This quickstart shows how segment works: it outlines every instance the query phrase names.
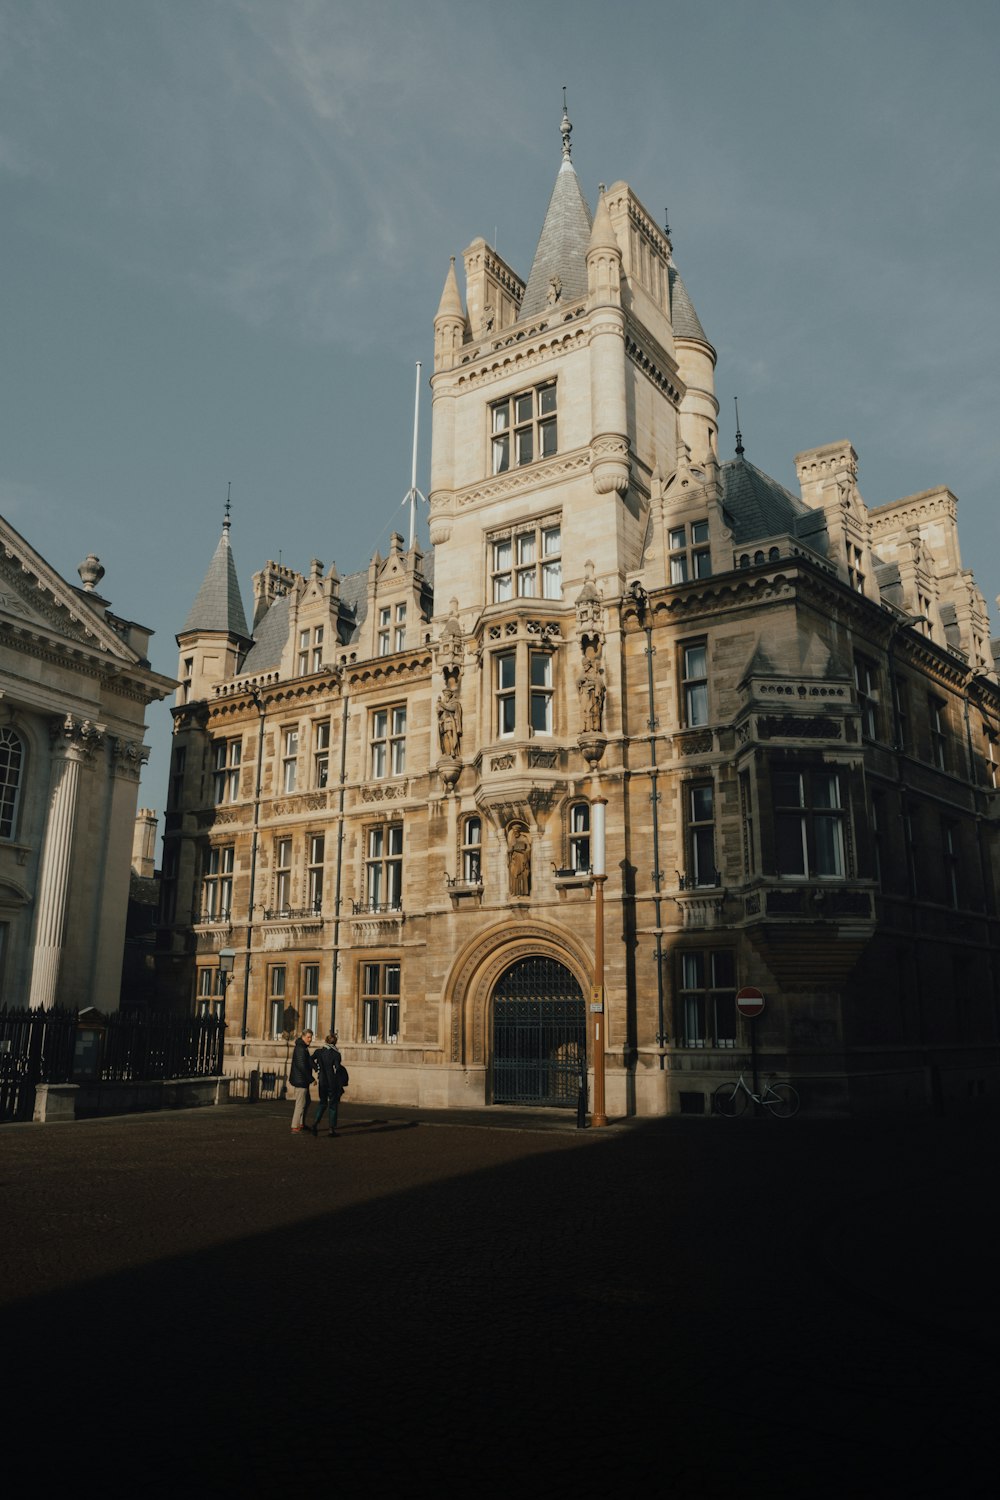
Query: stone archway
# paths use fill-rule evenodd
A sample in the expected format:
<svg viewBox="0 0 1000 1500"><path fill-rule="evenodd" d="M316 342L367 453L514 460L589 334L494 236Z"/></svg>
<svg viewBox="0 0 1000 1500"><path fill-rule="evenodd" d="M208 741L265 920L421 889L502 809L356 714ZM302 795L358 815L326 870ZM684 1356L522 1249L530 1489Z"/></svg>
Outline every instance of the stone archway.
<svg viewBox="0 0 1000 1500"><path fill-rule="evenodd" d="M586 1007L581 987L565 965L550 957L536 956L517 959L503 971L492 992L492 1044L490 1052L491 1097L493 1103L546 1107L576 1108L586 1067Z"/></svg>
<svg viewBox="0 0 1000 1500"><path fill-rule="evenodd" d="M445 1009L449 1026L448 1053L451 1064L464 1065L470 1073L482 1071L485 1099L490 1103L493 1097L491 1069L493 1050L493 996L503 976L521 960L550 960L563 968L585 997L593 986L593 954L571 932L535 918L520 921L499 923L478 934L457 955L445 988Z"/></svg>

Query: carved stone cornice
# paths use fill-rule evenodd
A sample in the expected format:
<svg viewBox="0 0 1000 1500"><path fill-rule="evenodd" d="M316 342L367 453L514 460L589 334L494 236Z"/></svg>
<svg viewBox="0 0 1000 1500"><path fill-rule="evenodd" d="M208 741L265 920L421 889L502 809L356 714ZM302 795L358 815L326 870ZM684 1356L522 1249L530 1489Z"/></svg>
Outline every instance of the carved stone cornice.
<svg viewBox="0 0 1000 1500"><path fill-rule="evenodd" d="M547 462L539 462L508 471L485 482L474 485L456 493L456 503L461 508L506 497L516 493L532 491L541 486L589 469L591 461L590 447L559 456Z"/></svg>
<svg viewBox="0 0 1000 1500"><path fill-rule="evenodd" d="M463 351L456 387L459 391L470 386L493 383L509 376L512 368L529 368L550 360L554 351L564 352L585 342L589 331L584 319L586 312L585 299L575 304L555 310L547 317L525 327L516 325L494 338Z"/></svg>

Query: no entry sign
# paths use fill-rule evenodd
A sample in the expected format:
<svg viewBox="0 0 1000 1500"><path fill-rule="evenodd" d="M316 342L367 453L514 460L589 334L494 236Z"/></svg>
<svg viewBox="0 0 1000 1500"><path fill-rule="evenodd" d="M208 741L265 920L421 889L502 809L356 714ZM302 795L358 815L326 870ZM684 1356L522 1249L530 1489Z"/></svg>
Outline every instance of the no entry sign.
<svg viewBox="0 0 1000 1500"><path fill-rule="evenodd" d="M762 1013L765 1003L762 991L754 986L745 986L739 990L736 996L736 1005L741 1015L750 1018L756 1018Z"/></svg>

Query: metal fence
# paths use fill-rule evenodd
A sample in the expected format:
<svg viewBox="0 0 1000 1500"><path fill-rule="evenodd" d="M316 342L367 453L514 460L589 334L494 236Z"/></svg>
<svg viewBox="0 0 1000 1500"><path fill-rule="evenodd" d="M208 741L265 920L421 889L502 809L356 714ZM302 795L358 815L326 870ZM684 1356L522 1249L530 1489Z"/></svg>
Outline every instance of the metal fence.
<svg viewBox="0 0 1000 1500"><path fill-rule="evenodd" d="M253 1103L264 1101L276 1101L284 1098L286 1094L286 1081L283 1072L276 1068L254 1068L248 1072L227 1074L230 1101L243 1101Z"/></svg>
<svg viewBox="0 0 1000 1500"><path fill-rule="evenodd" d="M81 1081L134 1082L221 1075L225 1024L221 1017L160 1015L146 1012L119 1012L82 1022L75 1012L58 1009L14 1009L4 1007L0 1009L0 1120L32 1119L37 1084Z"/></svg>
<svg viewBox="0 0 1000 1500"><path fill-rule="evenodd" d="M31 1119L34 1107L36 1084L66 1082L72 1079L76 1040L77 1016L75 1012L58 1009L12 1009L0 1006L0 1119Z"/></svg>

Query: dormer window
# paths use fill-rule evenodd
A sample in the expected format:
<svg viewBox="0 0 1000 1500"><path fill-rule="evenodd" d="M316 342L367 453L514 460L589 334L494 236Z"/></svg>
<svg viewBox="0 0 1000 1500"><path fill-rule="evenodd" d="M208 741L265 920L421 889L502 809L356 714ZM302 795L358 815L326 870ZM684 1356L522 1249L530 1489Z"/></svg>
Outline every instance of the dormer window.
<svg viewBox="0 0 1000 1500"><path fill-rule="evenodd" d="M688 524L673 528L668 533L670 584L682 584L694 579L704 578L711 575L711 555L709 545L709 528L707 520L696 520Z"/></svg>
<svg viewBox="0 0 1000 1500"><path fill-rule="evenodd" d="M491 404L490 409L490 428L492 459L492 473L496 475L555 454L557 449L556 387L554 381Z"/></svg>
<svg viewBox="0 0 1000 1500"><path fill-rule="evenodd" d="M317 625L311 631L307 628L299 631L298 674L303 675L321 670L323 659L324 625Z"/></svg>

